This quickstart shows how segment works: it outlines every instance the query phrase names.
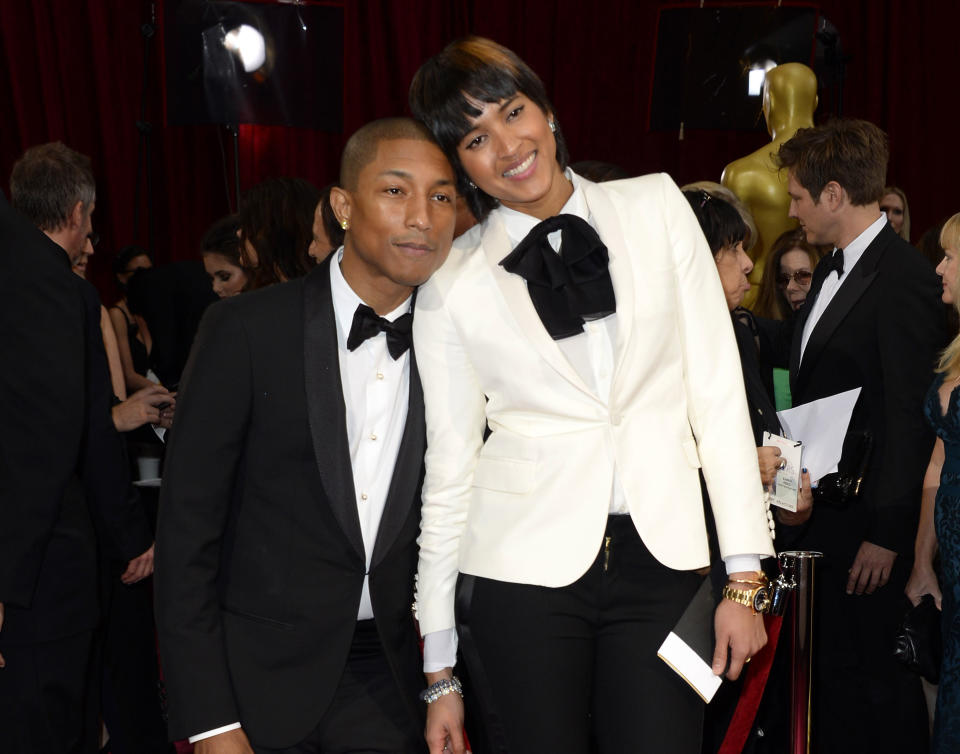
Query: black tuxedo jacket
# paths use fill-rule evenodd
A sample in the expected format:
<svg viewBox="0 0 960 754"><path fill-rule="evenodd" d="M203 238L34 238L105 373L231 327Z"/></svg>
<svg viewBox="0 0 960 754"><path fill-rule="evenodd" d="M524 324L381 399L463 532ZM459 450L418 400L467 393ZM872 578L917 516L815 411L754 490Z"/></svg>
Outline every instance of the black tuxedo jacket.
<svg viewBox="0 0 960 754"><path fill-rule="evenodd" d="M801 362L800 349L804 325L828 272L822 264L816 268L807 302L797 315L790 351L791 388L794 406L858 387L863 387L847 435L868 430L874 434L874 446L861 493L842 526L832 522L829 532L821 526L815 509L805 546L826 549L848 557L864 539L910 557L916 529L922 481L934 438L923 416L923 399L931 381L938 350L945 344L940 282L921 255L887 225L867 248L820 317L811 335ZM841 471L851 462L845 448ZM849 546L838 549L831 544L843 539Z"/></svg>
<svg viewBox="0 0 960 754"><path fill-rule="evenodd" d="M14 211L0 196L0 362L4 365L0 372L0 602L4 602L6 613L0 643L39 643L93 629L98 618L95 522L105 538L101 545L124 560L136 557L149 547L152 537L137 496L131 495L123 441L111 423L112 390L100 329L100 302L94 288L72 272L66 252Z"/></svg>
<svg viewBox="0 0 960 754"><path fill-rule="evenodd" d="M366 568L347 438L328 259L306 277L227 300L207 310L185 371L167 457L159 516L155 597L161 652L168 689L171 738L184 738L239 720L253 742L271 748L289 747L303 739L318 723L332 699L349 652ZM399 689L415 718L421 714L415 693L422 687L416 631L411 612L425 435L422 391L412 354L408 416L370 567L370 591L379 635Z"/></svg>

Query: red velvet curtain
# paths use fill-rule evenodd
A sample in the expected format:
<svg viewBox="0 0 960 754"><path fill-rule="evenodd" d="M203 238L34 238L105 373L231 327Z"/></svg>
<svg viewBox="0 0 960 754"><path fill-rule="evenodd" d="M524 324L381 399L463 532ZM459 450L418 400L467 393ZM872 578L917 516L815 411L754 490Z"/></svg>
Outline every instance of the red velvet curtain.
<svg viewBox="0 0 960 754"><path fill-rule="evenodd" d="M471 32L489 36L516 50L545 80L575 159L598 159L618 163L634 173L666 171L679 182L718 177L724 165L765 142L763 132L689 130L684 134L646 131L658 9L664 6L699 4L674 0L608 0L603 3L564 2L557 0L342 0L345 21L344 131L347 135L371 118L405 112L407 86L419 64L453 38ZM110 297L109 257L119 246L132 242L148 244L145 191L141 191L140 222L134 228L134 203L145 44L139 26L150 19L150 0L5 0L0 3L0 165L4 189L13 162L27 146L58 138L93 158L99 196L93 223L104 239L91 264L93 281ZM915 240L927 227L960 209L954 185L960 163L950 135L958 121L956 39L960 23L960 3L927 0L820 0L820 11L838 27L845 51L852 56L844 88L843 114L874 120L890 134L892 151L889 180L905 189L909 198ZM193 257L205 226L229 210L222 152L232 172L232 146L227 133L215 126L164 126L162 113L161 34L149 42L145 118L151 125L156 255L159 261ZM344 135L275 127L240 127L241 188L273 175L300 175L321 186L335 179ZM324 92L301 92L298 96L324 96ZM707 0L705 13L720 3Z"/></svg>

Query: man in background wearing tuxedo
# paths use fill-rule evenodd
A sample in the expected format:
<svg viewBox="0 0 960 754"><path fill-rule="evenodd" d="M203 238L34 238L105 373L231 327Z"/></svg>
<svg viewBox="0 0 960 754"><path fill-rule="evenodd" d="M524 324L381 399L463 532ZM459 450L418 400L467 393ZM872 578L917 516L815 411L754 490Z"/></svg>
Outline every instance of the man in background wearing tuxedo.
<svg viewBox="0 0 960 754"><path fill-rule="evenodd" d="M168 689L171 736L196 741L196 752L425 752L418 637L411 612L425 437L422 389L409 341L414 291L444 261L453 238L456 196L453 171L427 131L412 119L394 118L369 123L349 139L342 158L340 187L332 189L331 204L345 232L344 244L306 277L222 301L207 311L184 375L161 493L156 602L161 649Z"/></svg>
<svg viewBox="0 0 960 754"><path fill-rule="evenodd" d="M820 753L860 751L891 752L919 751L926 745L927 725L919 678L898 664L892 655L893 639L904 610L903 590L910 571L923 476L934 438L923 418L922 403L943 336L939 281L926 261L891 229L878 205L885 183L888 155L887 137L878 127L861 120L837 120L815 128L802 129L779 149L779 164L788 170L790 216L798 219L810 243L835 245L833 256L824 258L815 271L809 295L795 322L789 359L793 400L795 406L859 387L861 393L850 422L839 467L840 475L857 476L864 436L872 435L872 448L858 497L839 505L818 494L812 518L796 549L822 550L825 557L818 565L815 618L813 698L813 749ZM821 492L830 485L830 475L821 481Z"/></svg>
<svg viewBox="0 0 960 754"><path fill-rule="evenodd" d="M0 200L0 426L0 749L4 754L96 751L98 747L98 671L94 634L99 618L97 567L98 545L128 562L121 580L131 584L151 574L153 561L152 535L138 498L131 495L122 439L111 422L112 391L100 328L100 301L94 288L70 269L90 247L96 189L89 159L58 142L30 148L15 165L10 179L13 209Z"/></svg>

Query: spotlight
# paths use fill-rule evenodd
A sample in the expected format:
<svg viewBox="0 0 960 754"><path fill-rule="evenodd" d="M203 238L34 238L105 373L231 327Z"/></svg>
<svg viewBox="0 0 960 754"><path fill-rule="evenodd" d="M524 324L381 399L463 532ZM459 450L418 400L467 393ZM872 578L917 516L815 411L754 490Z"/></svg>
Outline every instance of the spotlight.
<svg viewBox="0 0 960 754"><path fill-rule="evenodd" d="M762 61L759 61L753 64L748 72L748 96L757 96L761 95L766 73L778 64L770 59Z"/></svg>
<svg viewBox="0 0 960 754"><path fill-rule="evenodd" d="M244 70L248 73L256 71L264 65L266 58L266 47L264 37L258 30L247 24L243 24L226 33L223 40L224 47L234 53L241 60Z"/></svg>

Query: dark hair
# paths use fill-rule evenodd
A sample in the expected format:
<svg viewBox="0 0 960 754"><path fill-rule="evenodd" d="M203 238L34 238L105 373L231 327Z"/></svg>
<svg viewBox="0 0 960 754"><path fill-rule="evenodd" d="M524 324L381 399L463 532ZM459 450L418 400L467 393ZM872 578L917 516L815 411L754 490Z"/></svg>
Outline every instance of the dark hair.
<svg viewBox="0 0 960 754"><path fill-rule="evenodd" d="M629 178L630 176L626 170L615 164L594 160L584 160L570 165L574 172L588 180L599 183Z"/></svg>
<svg viewBox="0 0 960 754"><path fill-rule="evenodd" d="M125 273L130 262L134 259L140 256L146 256L150 258L149 252L145 249L136 245L128 245L121 248L114 257L112 261L112 269L115 276Z"/></svg>
<svg viewBox="0 0 960 754"><path fill-rule="evenodd" d="M95 184L90 159L57 141L28 148L14 165L10 177L11 205L25 216L38 228L45 231L57 231L65 225L77 202L81 202L86 212L90 211L96 197Z"/></svg>
<svg viewBox="0 0 960 754"><path fill-rule="evenodd" d="M375 159L379 144L383 141L398 140L402 139L428 142L436 145L434 137L424 124L407 117L391 117L375 120L366 124L351 135L344 147L341 158L339 185L350 192L355 189L358 175L364 167Z"/></svg>
<svg viewBox="0 0 960 754"><path fill-rule="evenodd" d="M321 207L321 218L324 230L332 246L332 250L336 250L343 245L345 232L338 222L329 200L331 190L337 184L329 184L321 190L320 198L318 202Z"/></svg>
<svg viewBox="0 0 960 754"><path fill-rule="evenodd" d="M240 227L239 215L232 214L219 219L209 226L201 240L200 247L201 254L217 254L223 257L238 267L242 267L241 244L237 233Z"/></svg>
<svg viewBox="0 0 960 754"><path fill-rule="evenodd" d="M315 265L307 253L312 239L312 227L315 208L320 196L318 189L305 180L297 178L273 178L253 186L243 197L238 215L241 229L241 251L244 265L253 271L252 288L258 288L305 275ZM242 241L251 241L258 258L255 267L243 254Z"/></svg>
<svg viewBox="0 0 960 754"><path fill-rule="evenodd" d="M546 114L555 112L541 80L514 52L486 38L470 36L451 43L440 53L424 63L416 73L410 86L409 103L414 116L426 124L447 156L456 173L459 194L466 199L474 216L481 222L499 204L498 200L472 185L460 161L457 151L458 144L472 128L471 119L482 114L469 100L495 104L521 92ZM555 121L556 159L563 170L568 165L568 151L559 124Z"/></svg>
<svg viewBox="0 0 960 754"><path fill-rule="evenodd" d="M799 183L808 191L814 202L818 202L824 187L831 181L835 181L846 191L853 205L862 206L877 201L883 196L889 153L887 136L880 128L864 120L850 119L836 119L816 127L799 129L796 134L779 148L776 158L779 167L791 170Z"/></svg>
<svg viewBox="0 0 960 754"><path fill-rule="evenodd" d="M787 252L798 249L805 252L809 258L811 272L815 268L822 255L818 247L808 242L801 227L782 233L774 242L765 258L763 273L757 298L752 310L756 315L770 319L783 320L793 316L793 311L783 292L776 281L780 271L780 261Z"/></svg>
<svg viewBox="0 0 960 754"><path fill-rule="evenodd" d="M741 216L733 205L702 190L682 192L692 208L712 253L715 257L721 249L735 245L748 237L749 231Z"/></svg>

